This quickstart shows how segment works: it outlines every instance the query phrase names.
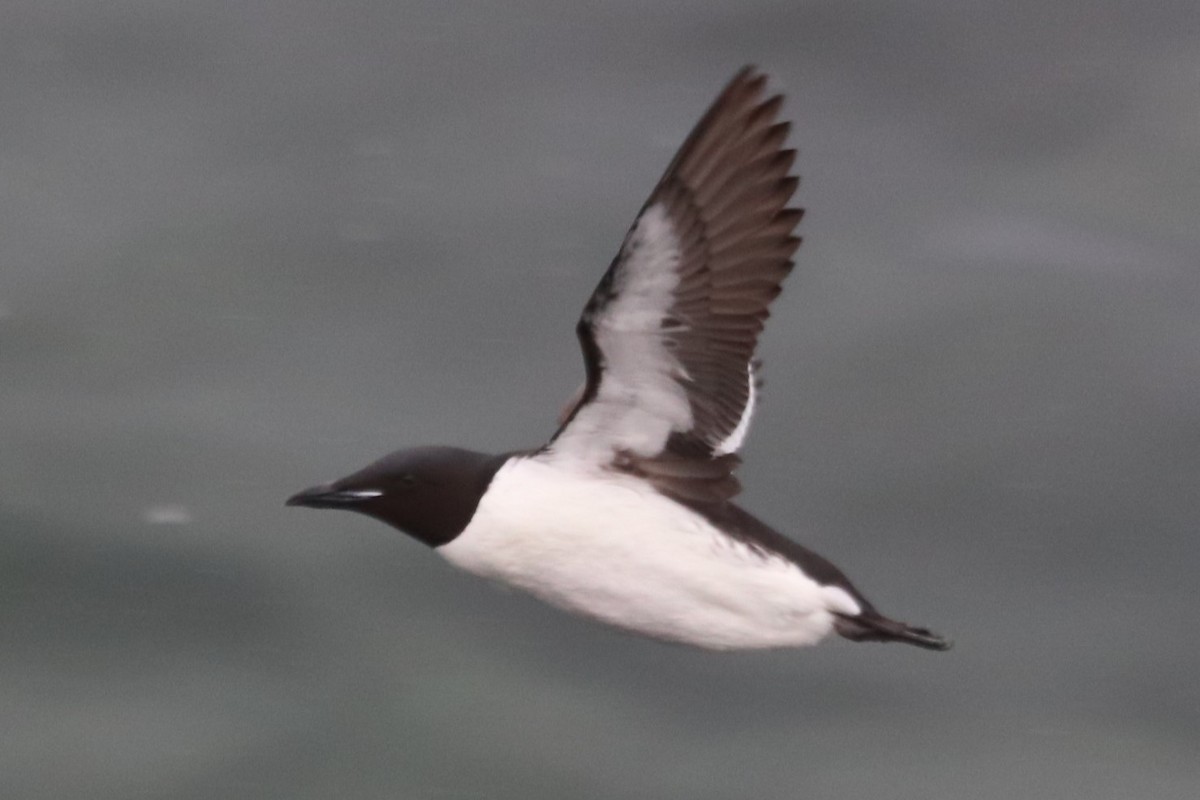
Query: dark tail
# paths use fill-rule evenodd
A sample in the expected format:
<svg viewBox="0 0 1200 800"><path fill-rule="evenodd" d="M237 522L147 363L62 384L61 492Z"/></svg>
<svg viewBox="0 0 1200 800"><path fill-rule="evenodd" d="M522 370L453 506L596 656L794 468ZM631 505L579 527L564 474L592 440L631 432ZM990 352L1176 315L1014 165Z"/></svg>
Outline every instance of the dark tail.
<svg viewBox="0 0 1200 800"><path fill-rule="evenodd" d="M902 642L931 650L944 651L951 648L953 642L927 629L915 627L889 619L871 610L856 616L837 615L834 623L836 631L845 638L853 641Z"/></svg>

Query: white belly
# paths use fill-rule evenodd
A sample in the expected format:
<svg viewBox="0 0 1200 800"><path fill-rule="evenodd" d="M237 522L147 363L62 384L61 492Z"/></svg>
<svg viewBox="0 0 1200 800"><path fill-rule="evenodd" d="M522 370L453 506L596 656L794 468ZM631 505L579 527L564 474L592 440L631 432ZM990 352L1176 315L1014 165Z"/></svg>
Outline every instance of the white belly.
<svg viewBox="0 0 1200 800"><path fill-rule="evenodd" d="M726 537L698 515L661 496L637 480L612 473L597 481L596 474L571 471L535 458L510 461L497 474L468 526L456 539L437 549L447 560L464 570L521 588L558 607L651 637L716 649L788 647L815 643L832 630L832 609L854 613L853 601L840 589L819 586L790 561L762 553Z"/></svg>

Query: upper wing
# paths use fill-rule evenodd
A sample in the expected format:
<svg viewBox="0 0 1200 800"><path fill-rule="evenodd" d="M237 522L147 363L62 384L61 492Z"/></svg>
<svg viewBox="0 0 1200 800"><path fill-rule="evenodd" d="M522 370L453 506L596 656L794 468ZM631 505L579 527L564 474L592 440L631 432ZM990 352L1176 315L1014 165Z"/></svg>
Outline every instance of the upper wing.
<svg viewBox="0 0 1200 800"><path fill-rule="evenodd" d="M799 181L789 174L796 152L782 147L790 126L776 119L783 97L762 98L766 78L748 66L735 76L689 135L632 226L618 254L588 302L576 329L585 359L587 382L547 449L549 456L613 465L648 477L669 493L695 500L720 500L736 494L738 486L731 474L750 422L758 386L754 353L771 301L778 295L800 241L792 233L803 211L786 207Z"/></svg>

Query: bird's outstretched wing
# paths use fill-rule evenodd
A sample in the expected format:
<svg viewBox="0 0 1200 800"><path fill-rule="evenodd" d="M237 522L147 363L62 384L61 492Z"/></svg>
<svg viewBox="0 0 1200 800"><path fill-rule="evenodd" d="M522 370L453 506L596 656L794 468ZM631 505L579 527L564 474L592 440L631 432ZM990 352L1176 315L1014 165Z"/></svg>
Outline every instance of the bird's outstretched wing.
<svg viewBox="0 0 1200 800"><path fill-rule="evenodd" d="M777 119L783 96L764 97L765 76L747 66L732 79L687 138L630 229L619 252L586 305L577 327L585 361L587 383L545 451L548 458L576 459L638 473L678 498L702 502L726 500L739 490L732 473L754 409L758 384L754 351L772 300L778 295L800 241L793 233L803 211L787 207L799 180L790 174L796 151L783 147L790 125Z"/></svg>

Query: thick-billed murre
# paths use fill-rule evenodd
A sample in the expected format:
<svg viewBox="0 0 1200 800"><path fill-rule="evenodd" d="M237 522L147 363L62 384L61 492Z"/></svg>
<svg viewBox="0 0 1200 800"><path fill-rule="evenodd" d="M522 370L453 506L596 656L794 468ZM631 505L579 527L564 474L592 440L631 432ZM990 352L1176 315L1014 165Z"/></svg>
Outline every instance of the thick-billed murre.
<svg viewBox="0 0 1200 800"><path fill-rule="evenodd" d="M374 517L433 547L450 562L470 572L524 589L553 605L639 634L714 649L791 647L816 643L832 631L854 641L900 641L935 650L948 649L949 642L928 630L885 618L833 564L772 529L736 505L738 452L748 431L759 385L754 351L771 302L778 294L800 240L793 233L803 211L787 207L799 180L790 174L796 151L784 147L790 125L777 119L783 96L764 97L765 76L748 66L736 75L697 124L654 189L588 303L577 326L587 381L564 411L555 435L540 449L492 456L446 446L400 450L345 478L295 494L287 505L351 510Z"/></svg>

